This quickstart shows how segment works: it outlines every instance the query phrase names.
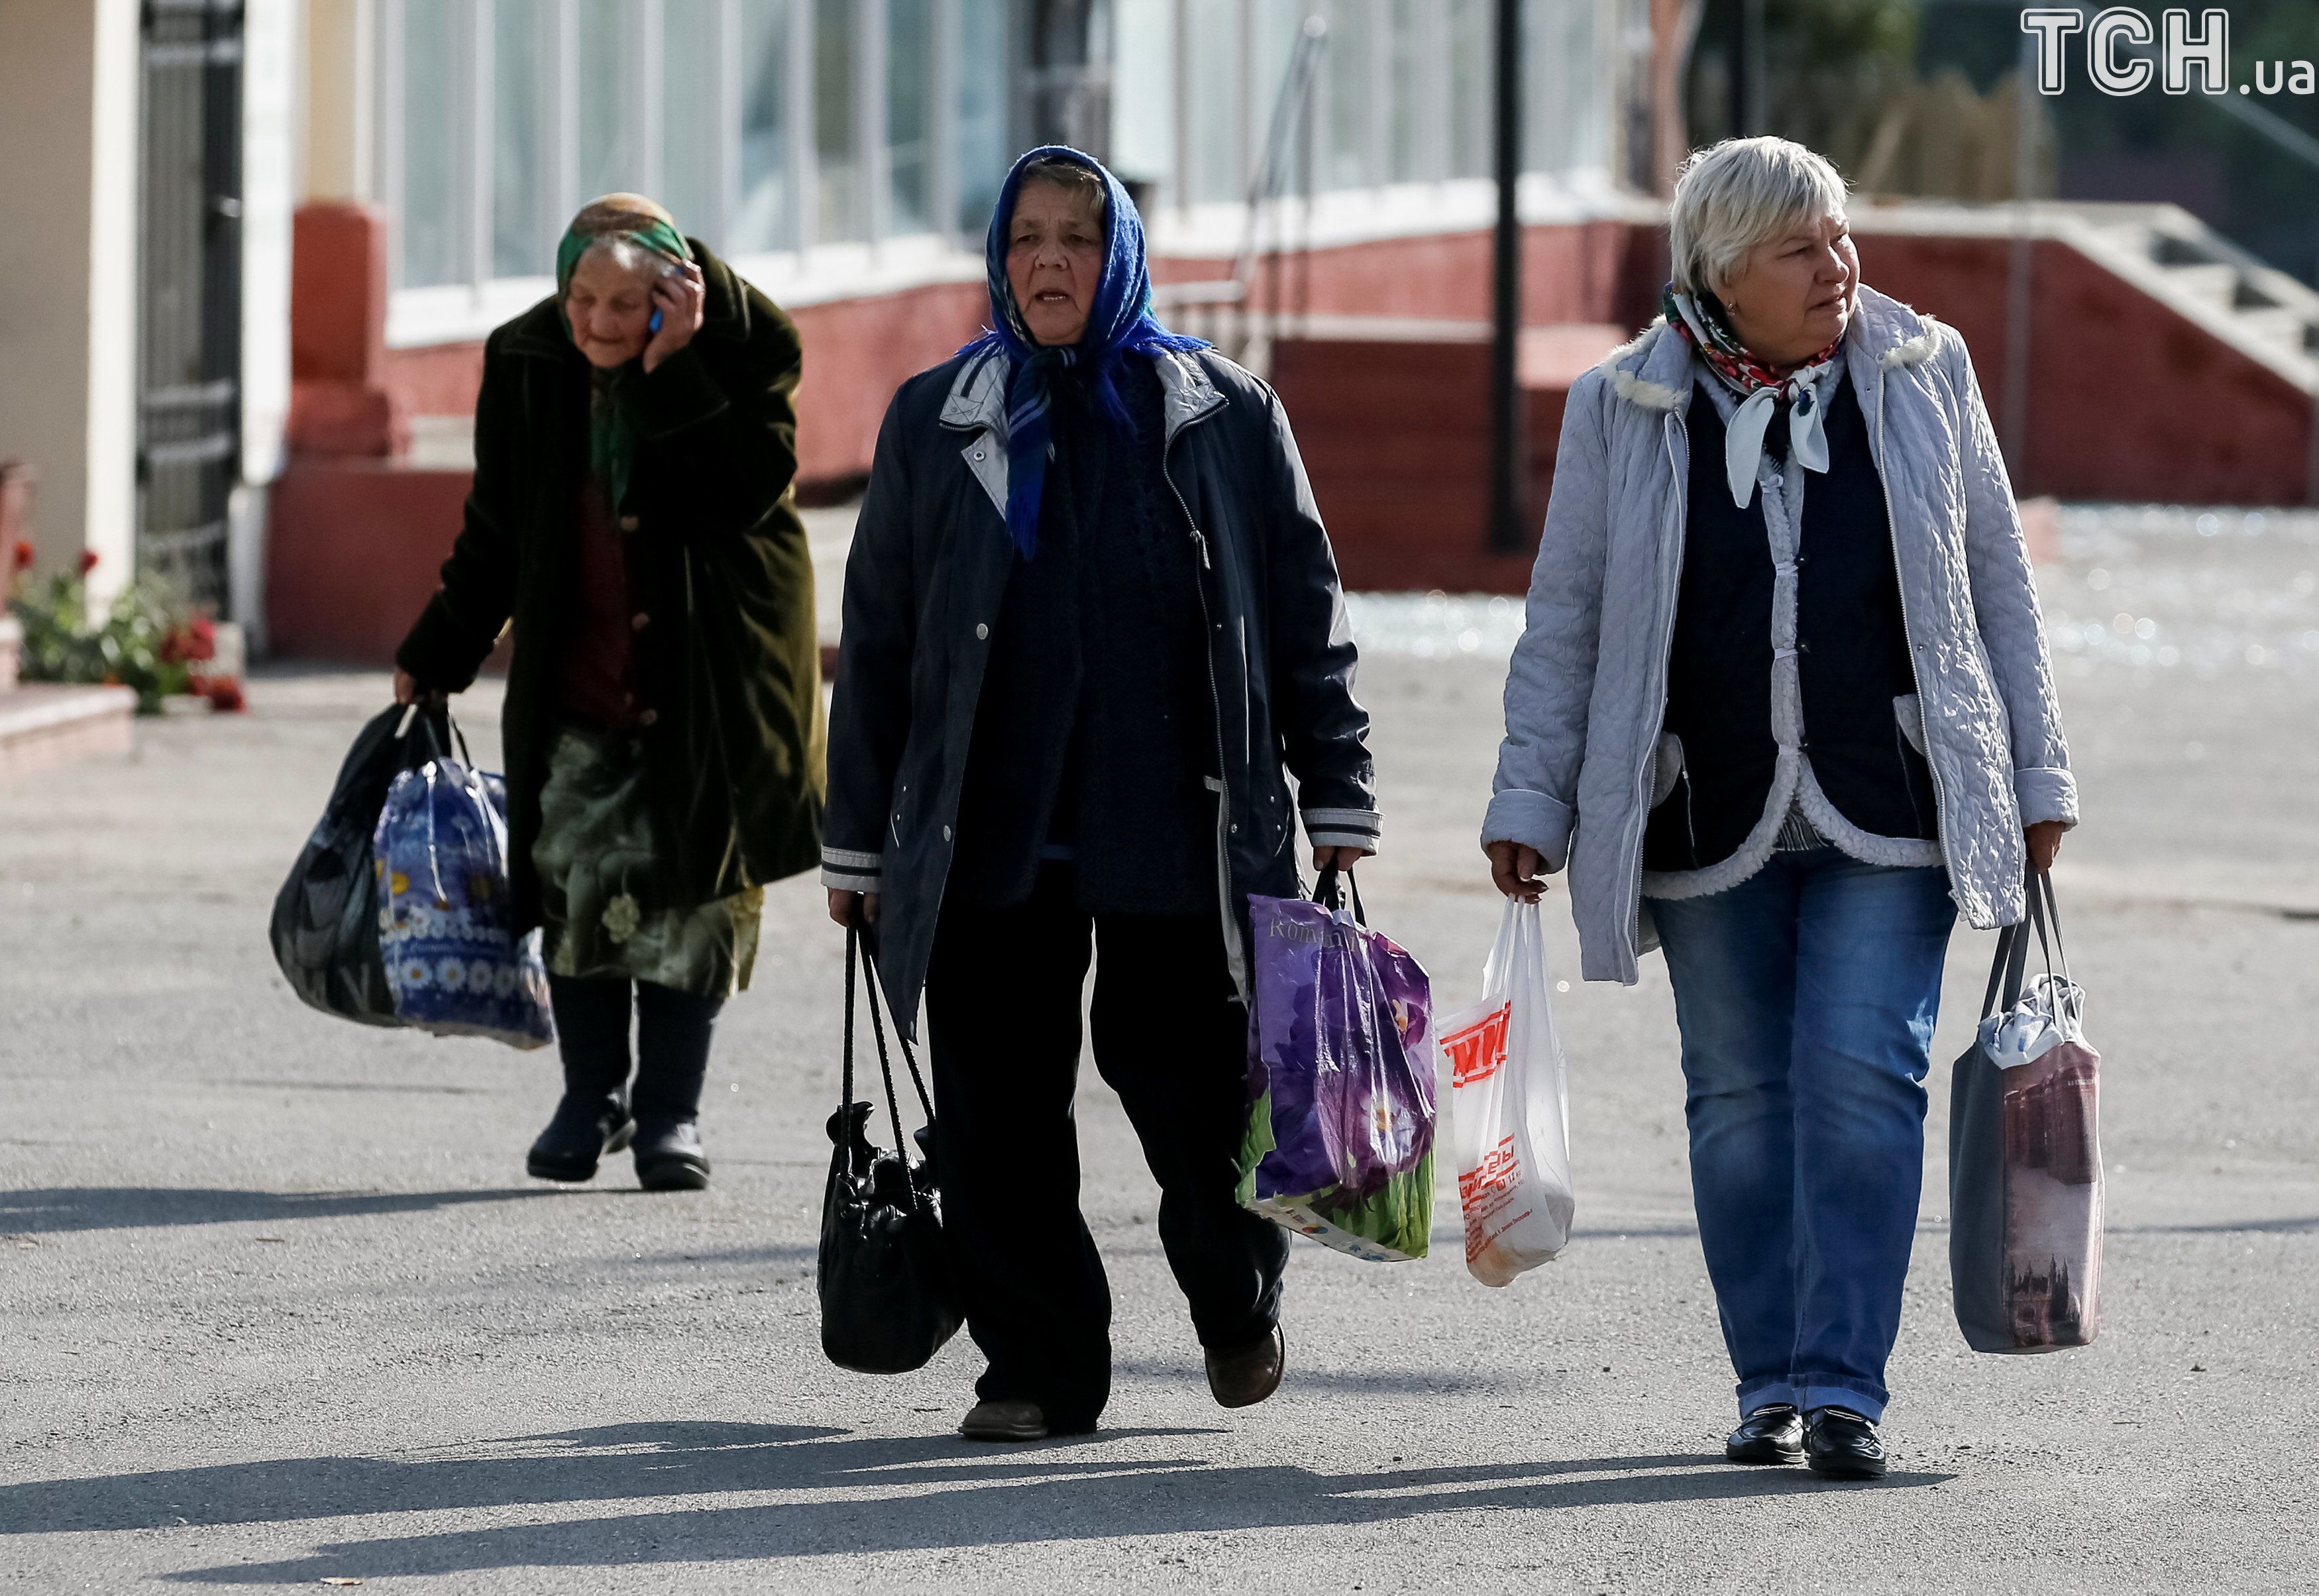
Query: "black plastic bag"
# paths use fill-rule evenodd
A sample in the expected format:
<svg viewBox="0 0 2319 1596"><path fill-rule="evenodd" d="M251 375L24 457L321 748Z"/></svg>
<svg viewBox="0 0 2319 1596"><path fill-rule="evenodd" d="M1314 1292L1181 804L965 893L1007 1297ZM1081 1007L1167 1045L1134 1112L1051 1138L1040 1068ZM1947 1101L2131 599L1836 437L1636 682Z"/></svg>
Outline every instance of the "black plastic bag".
<svg viewBox="0 0 2319 1596"><path fill-rule="evenodd" d="M933 1143L933 1108L908 1045L896 1036L927 1121L916 1138L925 1156L914 1166L907 1159L882 1019L873 958L859 927L849 927L842 1104L827 1123L835 1150L826 1192L817 1270L824 1352L837 1366L864 1373L904 1373L922 1367L959 1329L962 1317L943 1251ZM867 1136L873 1105L853 1100L853 1042L856 986L865 987L898 1150L880 1150Z"/></svg>
<svg viewBox="0 0 2319 1596"><path fill-rule="evenodd" d="M373 835L391 783L402 771L449 753L451 727L447 709L397 705L374 717L359 733L341 766L329 802L276 896L270 922L270 940L278 964L296 995L318 1010L364 1023L392 1027L399 1023L382 960Z"/></svg>

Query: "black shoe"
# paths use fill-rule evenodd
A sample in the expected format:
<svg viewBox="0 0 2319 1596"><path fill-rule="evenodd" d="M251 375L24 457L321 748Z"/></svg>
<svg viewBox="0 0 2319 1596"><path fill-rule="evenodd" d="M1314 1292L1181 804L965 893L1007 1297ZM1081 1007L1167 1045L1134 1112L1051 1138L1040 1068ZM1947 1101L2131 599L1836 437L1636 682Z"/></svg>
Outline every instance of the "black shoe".
<svg viewBox="0 0 2319 1596"><path fill-rule="evenodd" d="M1872 1479L1884 1477L1888 1467L1887 1456L1873 1424L1854 1411L1836 1406L1818 1407L1807 1416L1804 1439L1809 1466L1816 1474L1836 1479Z"/></svg>
<svg viewBox="0 0 2319 1596"><path fill-rule="evenodd" d="M698 1190L708 1187L711 1166L705 1156L696 1120L677 1121L663 1121L640 1128L635 1140L634 1157L639 1186L648 1191Z"/></svg>
<svg viewBox="0 0 2319 1596"><path fill-rule="evenodd" d="M966 1415L960 1431L964 1439L980 1442L1026 1442L1047 1438L1051 1433L1041 1406L1025 1401L988 1400L978 1402Z"/></svg>
<svg viewBox="0 0 2319 1596"><path fill-rule="evenodd" d="M527 1172L535 1178L575 1183L589 1181L597 1172L600 1159L627 1146L636 1129L624 1103L618 1097L565 1096L552 1120L528 1151Z"/></svg>
<svg viewBox="0 0 2319 1596"><path fill-rule="evenodd" d="M1794 1405L1779 1402L1757 1408L1747 1414L1737 1428L1727 1437L1726 1457L1735 1463L1756 1465L1790 1465L1804 1461L1803 1424Z"/></svg>
<svg viewBox="0 0 2319 1596"><path fill-rule="evenodd" d="M1262 1402L1278 1389L1285 1369L1285 1338L1277 1325L1260 1339L1227 1352L1210 1349L1205 1351L1205 1366L1214 1399L1222 1406L1232 1410Z"/></svg>

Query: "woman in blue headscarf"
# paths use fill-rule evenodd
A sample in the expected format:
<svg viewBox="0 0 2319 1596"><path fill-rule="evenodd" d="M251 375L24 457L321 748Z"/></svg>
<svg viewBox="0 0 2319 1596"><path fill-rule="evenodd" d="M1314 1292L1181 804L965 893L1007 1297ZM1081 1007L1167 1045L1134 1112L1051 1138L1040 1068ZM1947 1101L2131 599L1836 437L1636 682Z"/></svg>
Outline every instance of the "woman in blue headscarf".
<svg viewBox="0 0 2319 1596"><path fill-rule="evenodd" d="M846 575L841 672L833 708L824 875L835 919L875 924L884 987L907 1032L925 996L945 1229L972 1336L989 1361L962 1433L1003 1441L1092 1430L1109 1394L1109 1304L1103 1267L1077 1204L1078 1169L1072 1103L1089 955L1100 955L1090 1017L1096 1068L1123 1099L1162 1193L1158 1226L1223 1406L1261 1402L1281 1379L1280 1286L1286 1238L1233 1200L1245 1114L1247 896L1299 890L1289 775L1316 864L1351 868L1378 838L1366 714L1351 696L1355 655L1331 549L1277 398L1264 383L1153 318L1141 222L1126 190L1092 157L1051 146L1019 159L1000 193L987 247L992 330L899 390L885 419Z"/></svg>

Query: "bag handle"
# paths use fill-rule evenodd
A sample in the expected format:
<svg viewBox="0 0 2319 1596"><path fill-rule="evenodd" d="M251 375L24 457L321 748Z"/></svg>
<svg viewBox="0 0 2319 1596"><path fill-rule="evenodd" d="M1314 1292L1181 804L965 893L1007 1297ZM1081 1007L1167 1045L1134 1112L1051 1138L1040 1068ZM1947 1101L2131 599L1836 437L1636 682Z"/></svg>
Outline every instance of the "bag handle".
<svg viewBox="0 0 2319 1596"><path fill-rule="evenodd" d="M883 1016L874 942L858 923L848 924L847 970L843 1075L843 1105L853 1102L854 1014L857 987L868 992L868 1009L898 1153L907 1149ZM894 1037L927 1124L934 1118L932 1102L913 1051L897 1025Z"/></svg>
<svg viewBox="0 0 2319 1596"><path fill-rule="evenodd" d="M1356 877L1350 870L1341 871L1334 863L1321 868L1313 892L1313 901L1333 911L1342 911L1344 889L1349 889L1355 922L1365 928L1367 923Z"/></svg>
<svg viewBox="0 0 2319 1596"><path fill-rule="evenodd" d="M847 930L845 988L843 1015L842 1076L840 1117L849 1114L854 1097L854 1061L858 930L850 924Z"/></svg>
<svg viewBox="0 0 2319 1596"><path fill-rule="evenodd" d="M2031 869L2026 874L2027 914L2022 922L2001 930L1981 1016L1986 1018L1998 1011L1999 996L2008 1012L2019 1002L2025 986L2030 937L2033 932L2039 944L2049 982L2057 977L2063 984L2071 981L2061 931L2058 906L2049 873Z"/></svg>
<svg viewBox="0 0 2319 1596"><path fill-rule="evenodd" d="M471 770L475 768L463 731L450 713L447 702L430 707L416 701L408 706L395 733L398 741L407 736L415 725L423 727L428 735L429 744L438 757L447 755L454 738L462 762ZM440 714L443 729L438 731L434 717Z"/></svg>
<svg viewBox="0 0 2319 1596"><path fill-rule="evenodd" d="M1983 1020L1999 1012L2000 997L2005 1010L2009 1011L2019 1000L2026 967L2028 925L2025 923L2001 928L1981 1011Z"/></svg>
<svg viewBox="0 0 2319 1596"><path fill-rule="evenodd" d="M2039 871L2034 876L2038 896L2043 897L2043 922L2050 926L2052 941L2050 954L2060 965L2060 978L2062 982L2074 985L2070 975L2057 898L2049 871Z"/></svg>

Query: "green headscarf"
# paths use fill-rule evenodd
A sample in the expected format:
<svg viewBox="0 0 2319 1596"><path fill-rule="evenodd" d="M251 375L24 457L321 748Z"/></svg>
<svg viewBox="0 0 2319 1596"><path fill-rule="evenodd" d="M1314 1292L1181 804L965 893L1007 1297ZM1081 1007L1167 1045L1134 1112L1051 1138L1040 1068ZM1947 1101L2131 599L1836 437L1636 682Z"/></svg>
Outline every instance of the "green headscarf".
<svg viewBox="0 0 2319 1596"><path fill-rule="evenodd" d="M558 313L570 334L569 318L564 308L573 271L589 248L606 240L620 239L678 263L691 262L693 254L668 212L645 196L622 193L600 197L581 210L558 244L556 257ZM604 480L616 511L625 500L641 430L636 406L635 383L641 373L633 360L611 372L596 372L591 407L590 468Z"/></svg>

